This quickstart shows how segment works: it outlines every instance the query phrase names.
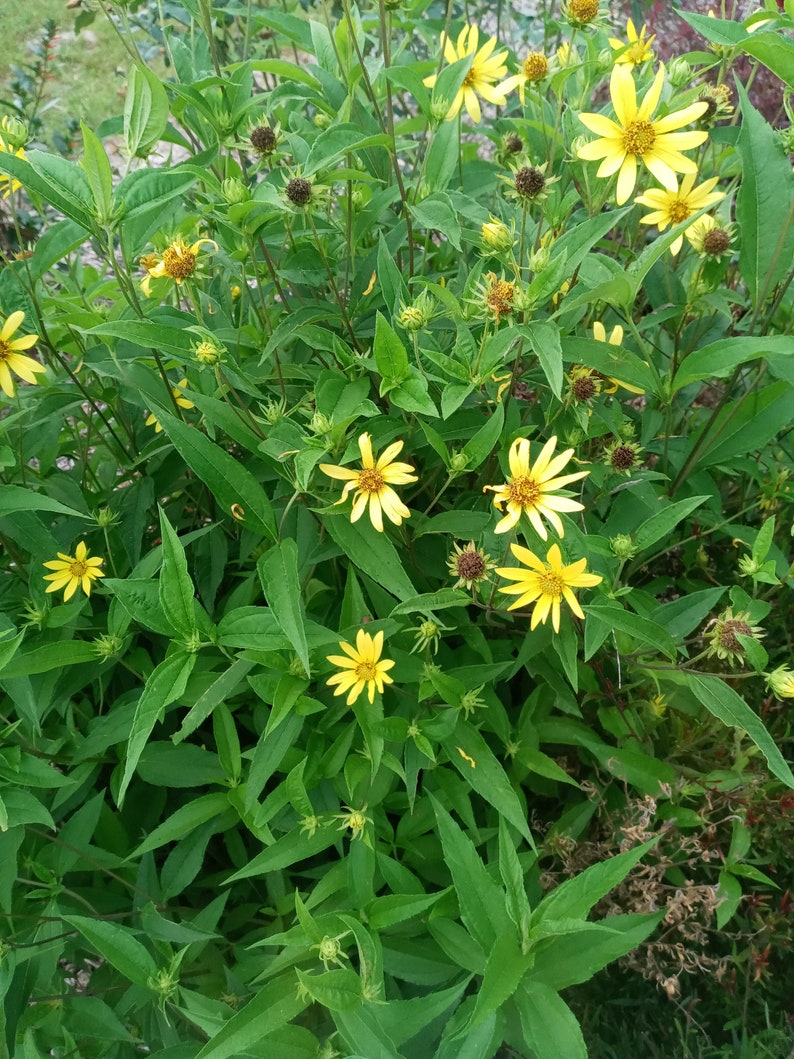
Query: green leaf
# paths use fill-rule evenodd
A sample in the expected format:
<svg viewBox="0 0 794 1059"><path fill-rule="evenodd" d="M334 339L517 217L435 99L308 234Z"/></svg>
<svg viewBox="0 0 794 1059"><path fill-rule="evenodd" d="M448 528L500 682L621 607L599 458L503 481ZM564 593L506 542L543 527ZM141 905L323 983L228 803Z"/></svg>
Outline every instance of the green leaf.
<svg viewBox="0 0 794 1059"><path fill-rule="evenodd" d="M467 459L465 470L467 472L475 470L486 459L491 455L500 438L504 423L504 405L496 404L492 408L484 424L477 432L464 446L461 452Z"/></svg>
<svg viewBox="0 0 794 1059"><path fill-rule="evenodd" d="M790 788L794 788L794 776L774 740L759 717L744 700L727 684L719 678L686 674L686 682L696 697L708 711L727 725L743 730L755 744L766 758L771 772L786 785Z"/></svg>
<svg viewBox="0 0 794 1059"><path fill-rule="evenodd" d="M673 379L672 388L674 393L694 382L714 378L727 378L737 366L764 357L780 354L790 356L794 351L794 340L789 336L776 335L762 336L736 336L711 343L691 353L685 360Z"/></svg>
<svg viewBox="0 0 794 1059"><path fill-rule="evenodd" d="M561 345L559 327L549 322L540 321L518 326L516 330L527 339L532 350L537 357L552 391L557 398L561 399L563 379L563 354Z"/></svg>
<svg viewBox="0 0 794 1059"><path fill-rule="evenodd" d="M197 658L197 654L178 651L168 657L156 667L149 677L137 705L129 737L124 771L116 803L121 805L141 754L156 723L162 719L166 707L182 695Z"/></svg>
<svg viewBox="0 0 794 1059"><path fill-rule="evenodd" d="M354 971L347 969L332 970L319 974L308 974L296 968L299 982L312 999L332 1011L350 1011L362 1006L361 981Z"/></svg>
<svg viewBox="0 0 794 1059"><path fill-rule="evenodd" d="M63 920L79 932L86 940L92 949L97 952L128 980L136 985L146 988L149 982L157 973L157 966L154 959L147 949L135 938L128 928L106 920L73 915L64 915Z"/></svg>
<svg viewBox="0 0 794 1059"><path fill-rule="evenodd" d="M588 1052L579 1024L571 1010L558 994L540 981L534 980L524 983L518 990L515 997L525 1041L532 1048L537 1059L586 1059Z"/></svg>
<svg viewBox="0 0 794 1059"><path fill-rule="evenodd" d="M257 563L257 569L267 602L279 626L294 648L307 674L311 672L301 599L301 585L298 573L298 548L293 538L286 538L261 556Z"/></svg>
<svg viewBox="0 0 794 1059"><path fill-rule="evenodd" d="M334 843L341 840L341 836L335 827L327 826L319 829L312 835L296 830L284 836L258 854L243 868L229 877L225 882L229 884L247 878L279 871L301 861L305 861L326 849Z"/></svg>
<svg viewBox="0 0 794 1059"><path fill-rule="evenodd" d="M667 537L675 527L702 504L711 499L710 495L700 495L682 500L668 505L645 521L640 525L636 532L635 541L638 551L643 551L659 541Z"/></svg>
<svg viewBox="0 0 794 1059"><path fill-rule="evenodd" d="M527 822L526 812L505 771L478 730L464 720L459 720L453 734L441 742L452 762L470 786L496 809L498 813L513 825L530 845L534 847L532 835Z"/></svg>
<svg viewBox="0 0 794 1059"><path fill-rule="evenodd" d="M429 795L435 813L444 856L444 861L451 874L462 920L473 937L488 951L498 936L511 932L511 925L505 909L504 896L500 888L495 884L477 853L474 845L434 796Z"/></svg>
<svg viewBox="0 0 794 1059"><path fill-rule="evenodd" d="M622 347L584 337L567 336L560 339L565 361L588 366L611 378L615 378L652 393L657 388L654 376L649 366L635 354Z"/></svg>
<svg viewBox="0 0 794 1059"><path fill-rule="evenodd" d="M616 601L606 601L602 603L583 605L583 610L588 619L596 619L610 629L621 631L654 648L661 651L670 658L674 658L676 654L675 642L664 629L654 621L640 616L624 608ZM585 653L585 660L590 658L600 644L596 642L594 646L589 644Z"/></svg>
<svg viewBox="0 0 794 1059"><path fill-rule="evenodd" d="M309 1005L309 998L299 998L294 977L291 973L268 983L240 1010L236 1012L200 1050L194 1059L234 1059L265 1042L269 1034L288 1023Z"/></svg>
<svg viewBox="0 0 794 1059"><path fill-rule="evenodd" d="M441 589L436 592L421 594L396 605L390 613L392 617L404 614L432 612L443 609L464 607L471 604L471 598L467 593L453 589Z"/></svg>
<svg viewBox="0 0 794 1059"><path fill-rule="evenodd" d="M178 744L199 727L219 705L232 695L240 683L256 663L245 659L239 658L220 674L215 679L199 696L183 719L179 731L172 736L173 743ZM260 649L269 649L265 641L254 635L255 645ZM239 642L231 644L221 633L218 640L219 644L230 646L239 646ZM279 647L283 646L279 640Z"/></svg>
<svg viewBox="0 0 794 1059"><path fill-rule="evenodd" d="M45 673L68 666L86 663L97 663L97 655L91 643L78 640L66 640L49 644L24 652L16 652L2 668L2 679Z"/></svg>
<svg viewBox="0 0 794 1059"><path fill-rule="evenodd" d="M402 274L395 263L394 258L382 233L380 233L377 256L377 281L382 292L385 304L390 311L398 309L400 299L407 303L410 299Z"/></svg>
<svg viewBox="0 0 794 1059"><path fill-rule="evenodd" d="M169 102L166 90L158 77L144 65L135 63L128 71L127 88L124 105L124 136L127 153L132 157L146 158L161 138L167 126L169 114Z"/></svg>
<svg viewBox="0 0 794 1059"><path fill-rule="evenodd" d="M514 995L527 970L530 966L535 956L522 954L515 937L515 932L499 934L489 954L482 981L478 989L476 1005L469 1022L458 1032L462 1036L482 1023L501 1008L504 1003Z"/></svg>
<svg viewBox="0 0 794 1059"><path fill-rule="evenodd" d="M773 541L776 517L772 516L764 521L756 536L752 549L752 558L755 563L759 565L763 564L767 558Z"/></svg>
<svg viewBox="0 0 794 1059"><path fill-rule="evenodd" d="M461 236L461 230L456 213L448 196L444 191L437 191L420 201L409 206L411 213L420 228L439 231L452 245L458 251L462 251Z"/></svg>
<svg viewBox="0 0 794 1059"><path fill-rule="evenodd" d="M154 829L128 858L138 858L168 843L175 842L189 834L204 823L217 817L230 808L226 792L218 792L201 796L190 801L172 813L164 822Z"/></svg>
<svg viewBox="0 0 794 1059"><path fill-rule="evenodd" d="M774 32L762 31L754 34L742 43L743 51L756 58L766 66L782 81L788 84L789 88L794 88L794 47L790 38Z"/></svg>
<svg viewBox="0 0 794 1059"><path fill-rule="evenodd" d="M258 480L237 460L199 431L162 410L158 410L157 417L175 448L201 481L205 483L221 508L245 527L275 540L277 536L274 514L269 500Z"/></svg>
<svg viewBox="0 0 794 1059"><path fill-rule="evenodd" d="M443 896L443 892L428 894L389 894L374 899L367 908L367 923L373 931L382 931L423 913L430 908Z"/></svg>
<svg viewBox="0 0 794 1059"><path fill-rule="evenodd" d="M533 914L532 921L533 929L547 920L584 919L597 903L626 878L630 871L655 844L658 839L653 839L633 849L592 865L572 878L564 881L543 898Z"/></svg>
<svg viewBox="0 0 794 1059"><path fill-rule="evenodd" d="M112 169L106 152L101 142L92 130L81 121L80 126L82 135L84 156L80 163L88 179L100 223L107 225L111 219L113 184Z"/></svg>
<svg viewBox="0 0 794 1059"><path fill-rule="evenodd" d="M522 947L527 943L531 911L525 888L524 875L509 829L504 819L499 819L499 868L506 895L506 905L508 914L515 927Z"/></svg>
<svg viewBox="0 0 794 1059"><path fill-rule="evenodd" d="M405 573L399 556L394 546L385 533L378 533L365 516L356 523L351 523L347 516L327 517L325 524L329 534L357 568L370 577L387 591L402 601L416 598L417 592Z"/></svg>
<svg viewBox="0 0 794 1059"><path fill-rule="evenodd" d="M131 578L124 579L107 578L102 581L103 588L109 589L132 620L144 627L172 639L175 630L167 619L160 603L160 588L159 581L143 578ZM127 620L124 624L124 632L129 623ZM116 617L117 624L120 619Z"/></svg>
<svg viewBox="0 0 794 1059"><path fill-rule="evenodd" d="M343 123L330 127L319 134L311 147L302 170L304 176L311 175L321 168L330 171L339 157L354 150L359 151L367 147L378 146L388 147L392 142L388 136L382 133L373 135L363 134L360 124Z"/></svg>
<svg viewBox="0 0 794 1059"><path fill-rule="evenodd" d="M85 174L77 164L58 156L32 150L27 153L27 158L23 159L10 152L3 152L2 171L19 180L27 191L41 196L44 201L52 205L87 230L94 230L91 189Z"/></svg>
<svg viewBox="0 0 794 1059"><path fill-rule="evenodd" d="M429 396L427 380L412 366L409 370L409 376L388 391L390 401L395 405L409 412L435 417L439 414L433 401Z"/></svg>
<svg viewBox="0 0 794 1059"><path fill-rule="evenodd" d="M376 318L376 328L373 349L373 353L377 369L382 379L380 391L382 396L405 380L410 375L410 365L407 352L399 337L382 314L378 312Z"/></svg>
<svg viewBox="0 0 794 1059"><path fill-rule="evenodd" d="M159 585L159 599L164 615L177 632L187 639L198 632L194 604L194 588L188 572L187 562L183 546L162 508L159 510L163 557Z"/></svg>
<svg viewBox="0 0 794 1059"><path fill-rule="evenodd" d="M794 177L789 159L780 139L771 127L751 104L741 83L737 81L737 91L743 115L736 147L742 163L742 179L736 198L736 219L741 235L739 266L756 308L763 303L789 268L794 257Z"/></svg>
<svg viewBox="0 0 794 1059"><path fill-rule="evenodd" d="M82 519L87 519L92 516L68 506L43 494L34 493L31 489L13 485L0 485L0 516L25 511L46 511L63 514Z"/></svg>

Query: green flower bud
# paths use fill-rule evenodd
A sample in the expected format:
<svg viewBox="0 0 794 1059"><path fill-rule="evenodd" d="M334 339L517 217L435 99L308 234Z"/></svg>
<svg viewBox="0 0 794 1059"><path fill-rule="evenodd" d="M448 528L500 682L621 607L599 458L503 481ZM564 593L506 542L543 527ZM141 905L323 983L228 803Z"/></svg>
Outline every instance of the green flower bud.
<svg viewBox="0 0 794 1059"><path fill-rule="evenodd" d="M242 181L235 177L231 177L224 180L221 187L221 191L224 201L229 205L235 205L247 201L250 197L250 193L248 189Z"/></svg>
<svg viewBox="0 0 794 1059"><path fill-rule="evenodd" d="M625 560L632 559L637 552L637 549L630 535L623 534L619 534L609 540L610 547L614 555L619 558Z"/></svg>

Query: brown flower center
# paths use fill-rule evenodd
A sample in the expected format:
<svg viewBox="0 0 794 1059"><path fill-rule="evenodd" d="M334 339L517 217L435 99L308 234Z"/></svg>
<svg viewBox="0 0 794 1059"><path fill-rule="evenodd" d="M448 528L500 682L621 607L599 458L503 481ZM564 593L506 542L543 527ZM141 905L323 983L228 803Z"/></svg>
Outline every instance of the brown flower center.
<svg viewBox="0 0 794 1059"><path fill-rule="evenodd" d="M86 563L77 561L76 560L70 564L70 573L72 577L81 579L85 576L88 569Z"/></svg>
<svg viewBox="0 0 794 1059"><path fill-rule="evenodd" d="M359 472L358 479L358 487L361 492L373 494L378 494L384 485L384 479L382 473L374 467L372 468L365 468Z"/></svg>
<svg viewBox="0 0 794 1059"><path fill-rule="evenodd" d="M546 75L548 71L548 62L545 56L539 52L530 52L526 57L523 64L524 75L528 81L538 81L543 79Z"/></svg>
<svg viewBox="0 0 794 1059"><path fill-rule="evenodd" d="M634 466L636 459L636 453L632 447L625 445L619 445L613 451L611 457L611 462L613 467L620 470L626 470Z"/></svg>
<svg viewBox="0 0 794 1059"><path fill-rule="evenodd" d="M734 652L743 652L744 648L737 638L736 633L747 636L752 636L752 629L748 623L740 619L728 619L724 624L719 634L719 641L721 646L727 650Z"/></svg>
<svg viewBox="0 0 794 1059"><path fill-rule="evenodd" d="M308 204L311 200L312 188L311 182L304 178L296 177L289 181L286 186L285 193L290 202L297 206L303 206Z"/></svg>
<svg viewBox="0 0 794 1059"><path fill-rule="evenodd" d="M624 148L627 153L642 156L653 148L656 140L656 133L651 122L641 119L635 119L626 126L623 138Z"/></svg>
<svg viewBox="0 0 794 1059"><path fill-rule="evenodd" d="M0 340L0 362L4 362L12 356L14 352L10 344L5 341Z"/></svg>
<svg viewBox="0 0 794 1059"><path fill-rule="evenodd" d="M568 9L570 15L577 21L584 23L590 22L597 17L599 6L598 0L569 0Z"/></svg>
<svg viewBox="0 0 794 1059"><path fill-rule="evenodd" d="M671 220L674 224L678 224L686 219L690 216L692 211L685 201L677 199L668 206L668 213Z"/></svg>
<svg viewBox="0 0 794 1059"><path fill-rule="evenodd" d="M475 580L481 578L485 571L485 564L481 555L475 551L465 551L457 557L457 571L459 576L467 580Z"/></svg>
<svg viewBox="0 0 794 1059"><path fill-rule="evenodd" d="M259 152L263 154L269 153L273 151L276 145L276 134L269 126L257 126L251 133L250 138L252 146Z"/></svg>
<svg viewBox="0 0 794 1059"><path fill-rule="evenodd" d="M164 251L162 260L165 273L172 279L180 281L192 276L196 266L196 254L182 243L178 242L171 245Z"/></svg>
<svg viewBox="0 0 794 1059"><path fill-rule="evenodd" d="M501 280L495 283L487 295L487 304L498 320L501 315L512 312L515 293L514 284Z"/></svg>
<svg viewBox="0 0 794 1059"><path fill-rule="evenodd" d="M515 185L516 189L521 196L532 197L536 195L544 189L546 181L543 173L539 168L528 166L517 171L515 175Z"/></svg>
<svg viewBox="0 0 794 1059"><path fill-rule="evenodd" d="M518 475L509 484L509 500L523 507L529 507L535 504L541 496L541 489L539 484L536 479L529 475Z"/></svg>
<svg viewBox="0 0 794 1059"><path fill-rule="evenodd" d="M565 583L559 575L550 570L539 576L539 584L543 595L551 596L557 599L561 598Z"/></svg>
<svg viewBox="0 0 794 1059"><path fill-rule="evenodd" d="M705 233L703 240L703 247L707 254L718 255L724 252L729 248L730 240L724 229L716 228Z"/></svg>
<svg viewBox="0 0 794 1059"><path fill-rule="evenodd" d="M592 399L598 390L595 382L591 376L582 376L573 381L571 387L572 393L576 400L582 402L586 402Z"/></svg>

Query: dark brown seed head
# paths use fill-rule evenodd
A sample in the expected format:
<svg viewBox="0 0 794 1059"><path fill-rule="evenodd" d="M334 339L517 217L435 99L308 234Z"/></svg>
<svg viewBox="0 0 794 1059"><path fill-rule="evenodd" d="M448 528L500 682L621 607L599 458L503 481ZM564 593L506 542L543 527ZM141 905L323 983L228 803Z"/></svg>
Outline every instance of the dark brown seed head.
<svg viewBox="0 0 794 1059"><path fill-rule="evenodd" d="M715 228L705 233L703 240L703 247L706 253L712 255L719 255L725 252L730 246L730 240L728 234L724 229L719 228Z"/></svg>
<svg viewBox="0 0 794 1059"><path fill-rule="evenodd" d="M506 144L507 151L512 154L517 154L521 152L524 146L522 139L518 136L513 134L507 137Z"/></svg>
<svg viewBox="0 0 794 1059"><path fill-rule="evenodd" d="M262 155L269 154L275 149L277 138L273 129L268 126L258 126L252 130L250 137L251 144L258 153Z"/></svg>
<svg viewBox="0 0 794 1059"><path fill-rule="evenodd" d="M515 187L517 192L524 197L534 197L544 189L546 181L543 172L539 169L535 167L524 167L515 173Z"/></svg>
<svg viewBox="0 0 794 1059"><path fill-rule="evenodd" d="M737 638L736 634L748 636L752 636L753 632L751 627L747 622L740 619L729 619L724 622L719 630L719 641L721 646L728 651L741 653L745 650Z"/></svg>
<svg viewBox="0 0 794 1059"><path fill-rule="evenodd" d="M636 459L636 453L634 449L627 445L617 445L611 455L611 462L613 467L618 470L627 470L634 466Z"/></svg>
<svg viewBox="0 0 794 1059"><path fill-rule="evenodd" d="M302 177L295 177L289 181L286 187L286 195L290 202L297 206L304 206L308 204L311 198L312 188L311 182Z"/></svg>
<svg viewBox="0 0 794 1059"><path fill-rule="evenodd" d="M456 564L459 577L469 580L478 580L485 574L485 561L478 551L466 550L457 556Z"/></svg>
<svg viewBox="0 0 794 1059"><path fill-rule="evenodd" d="M571 385L571 391L575 399L580 402L585 402L589 401L596 395L597 389L596 382L588 374L574 379Z"/></svg>

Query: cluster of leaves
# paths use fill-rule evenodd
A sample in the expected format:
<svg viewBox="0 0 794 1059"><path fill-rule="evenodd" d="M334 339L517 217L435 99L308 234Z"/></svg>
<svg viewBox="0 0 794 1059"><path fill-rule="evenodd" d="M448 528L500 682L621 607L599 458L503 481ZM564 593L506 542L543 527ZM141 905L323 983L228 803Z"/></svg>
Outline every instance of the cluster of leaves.
<svg viewBox="0 0 794 1059"><path fill-rule="evenodd" d="M0 279L0 467L0 718L0 908L6 926L0 981L9 1054L159 1055L164 1059L390 1057L586 1056L584 1034L561 994L642 945L666 916L666 907L603 909L643 860L674 890L692 873L711 896L720 930L739 916L747 886L770 892L788 870L751 807L777 803L794 782L786 757L791 676L790 429L794 414L794 199L789 129L774 130L730 76L742 54L792 81L791 2L744 23L688 15L710 46L658 74L647 39L633 60L590 0L573 0L531 27L532 60L492 49L450 4L279 10L201 0L164 3L153 25L167 52L169 77L156 77L137 50L134 1L107 9L133 57L123 114L83 134L78 162L33 148L11 122L0 131L3 207L16 225L22 200L42 217L42 235L5 256ZM654 137L678 111L698 126L695 140L674 140L720 192L689 203L656 233L610 178L626 159L588 145L618 120ZM654 825L707 834L715 790L740 818L722 851L694 866L660 849L654 830L594 841L597 806L619 815L633 796L653 798ZM498 117L471 128L472 94L499 101ZM654 105L635 116L625 104L629 84ZM582 854L566 879L555 868L574 845ZM118 174L108 144L120 142L130 163Z"/></svg>

